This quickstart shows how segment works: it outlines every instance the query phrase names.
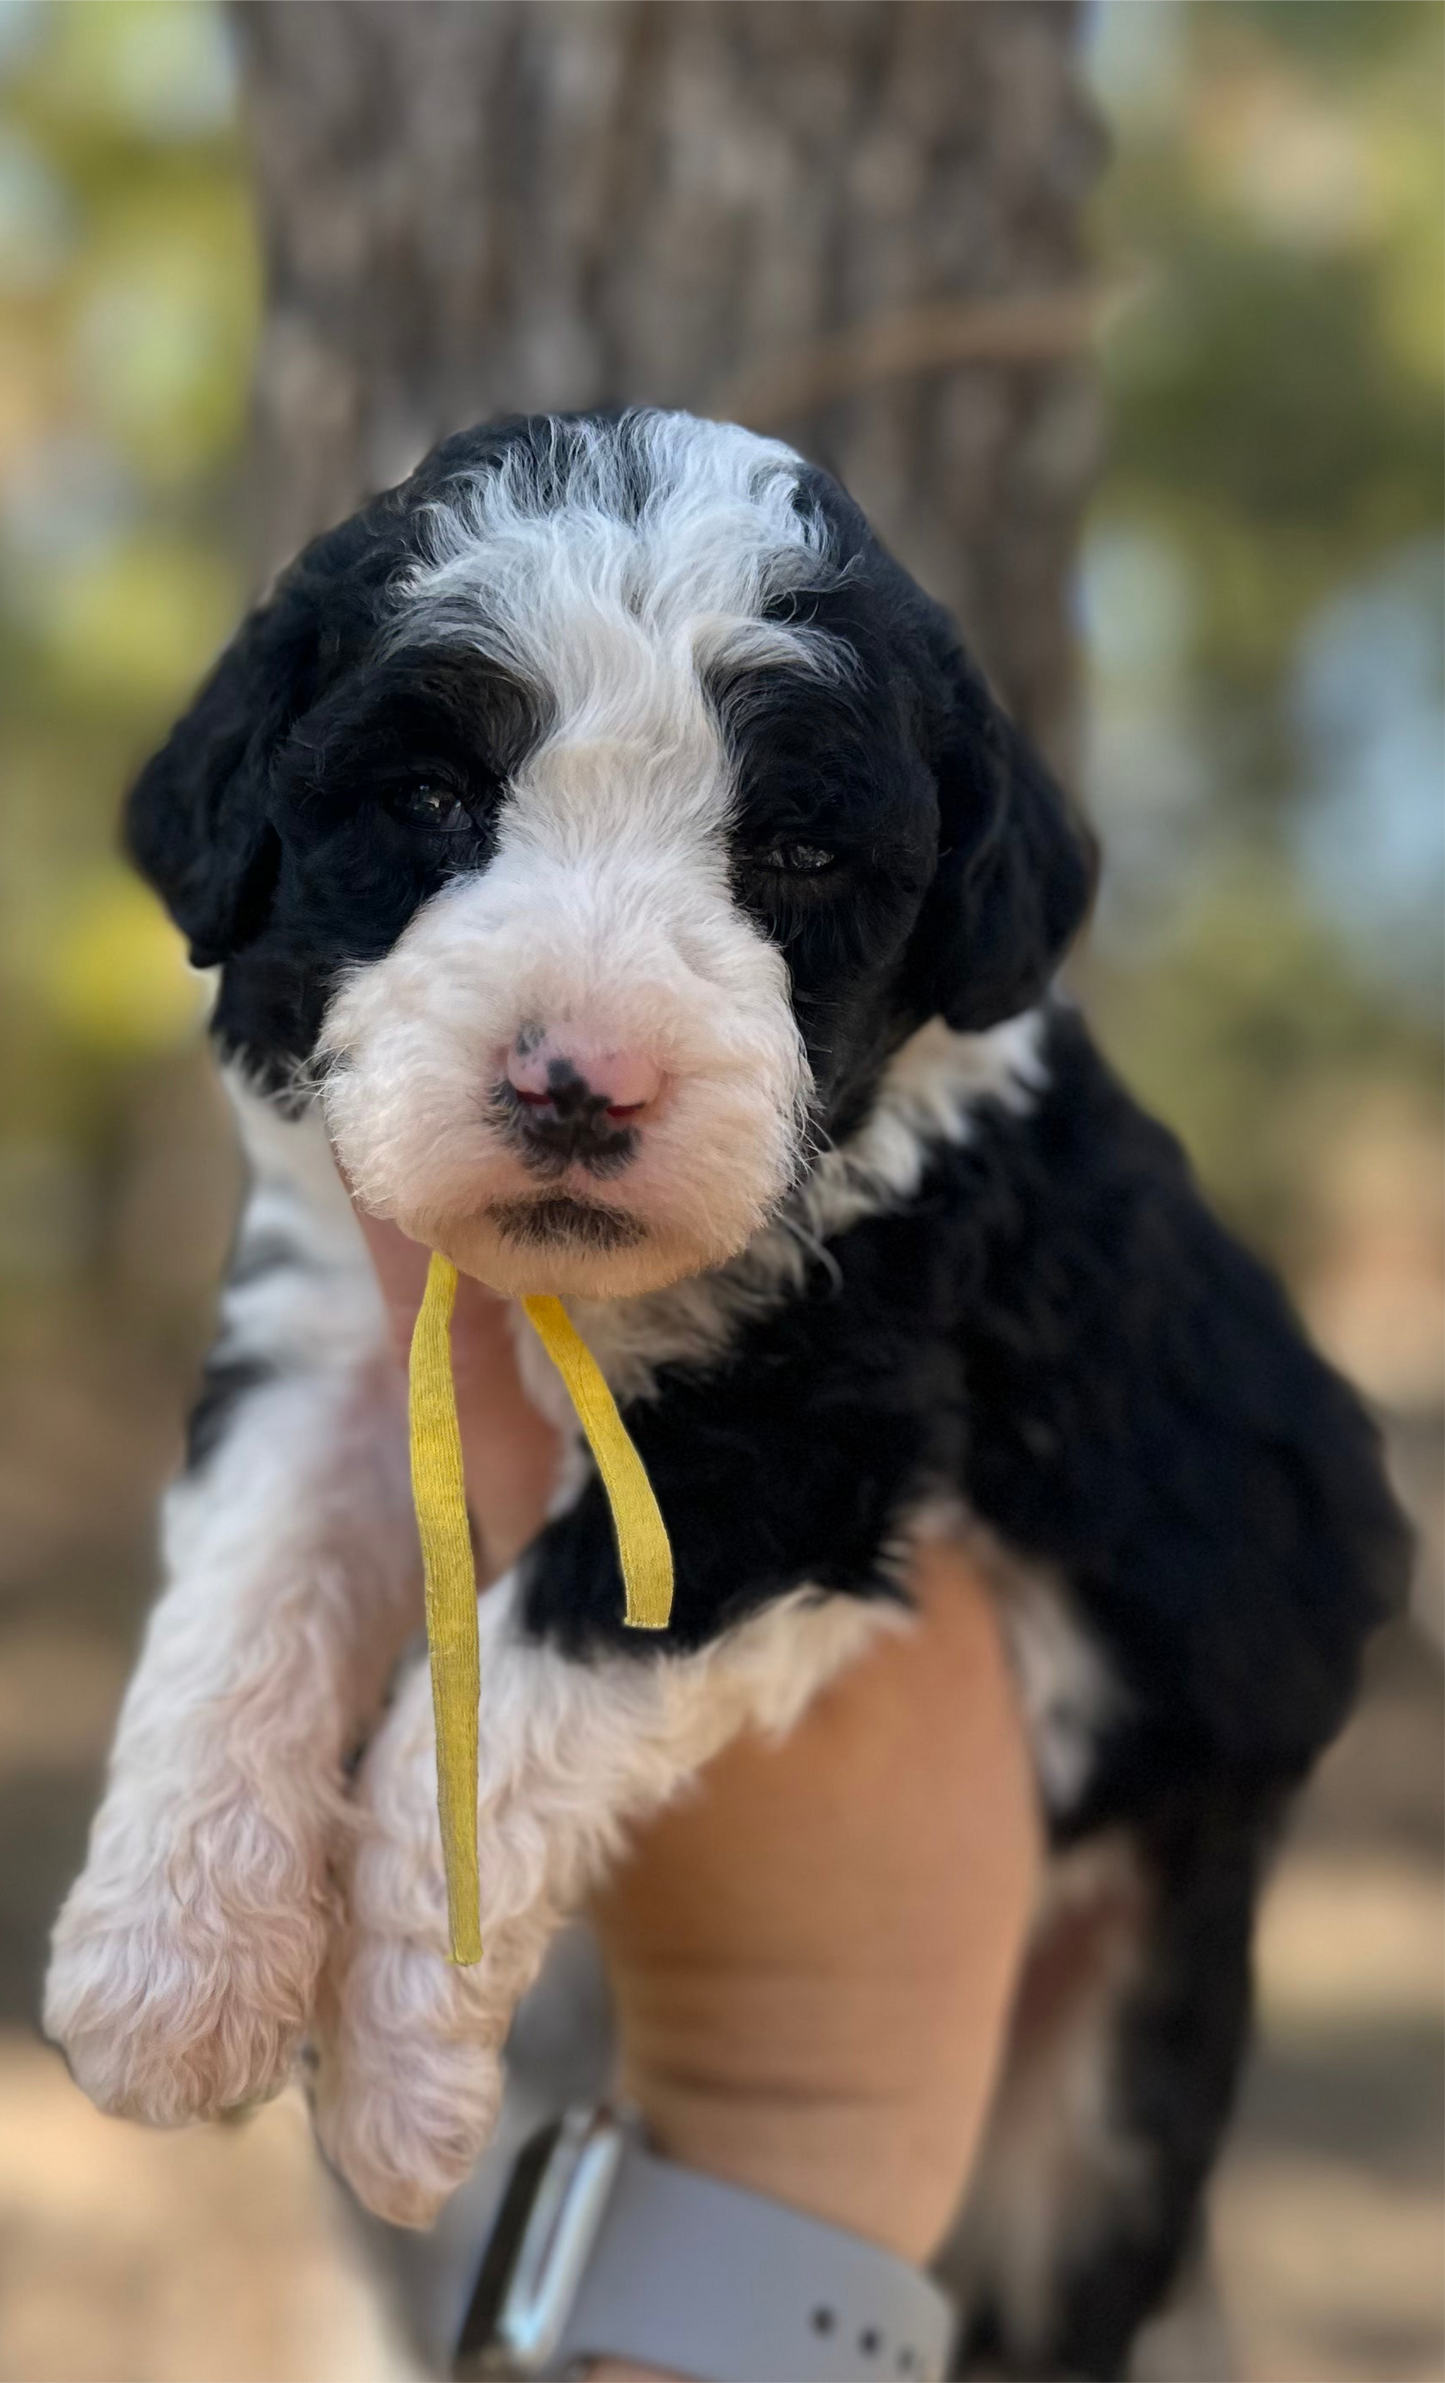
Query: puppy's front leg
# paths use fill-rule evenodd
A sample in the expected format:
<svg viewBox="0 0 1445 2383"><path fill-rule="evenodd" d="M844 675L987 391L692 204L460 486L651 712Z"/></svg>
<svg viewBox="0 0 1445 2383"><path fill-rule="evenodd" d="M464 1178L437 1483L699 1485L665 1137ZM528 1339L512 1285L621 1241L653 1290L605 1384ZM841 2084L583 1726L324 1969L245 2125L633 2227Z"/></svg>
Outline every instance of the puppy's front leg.
<svg viewBox="0 0 1445 2383"><path fill-rule="evenodd" d="M280 1162L303 1126L278 1126L243 1229L190 1470L166 1497L163 1533L167 1580L124 1705L86 1865L57 1922L44 2018L83 2087L103 2108L172 2124L265 2097L281 2085L313 1995L329 1917L328 1869L344 1819L343 1761L419 1608L402 1402L375 1284L323 1147L310 1189Z"/></svg>
<svg viewBox="0 0 1445 2383"><path fill-rule="evenodd" d="M482 1597L479 1834L483 1960L471 1969L451 1965L436 1805L435 1746L429 1681L423 1664L410 1673L368 1755L359 1785L363 1809L350 1884L350 1915L326 1992L316 2120L326 2151L369 2208L395 2223L425 2225L485 2148L501 2097L500 2050L517 2000L535 1975L553 1928L596 1884L632 1824L662 1806L743 1726L786 1729L825 1680L861 1649L888 1617L879 1607L794 1592L699 1653L604 1653L578 1660L527 1634L515 1575Z"/></svg>

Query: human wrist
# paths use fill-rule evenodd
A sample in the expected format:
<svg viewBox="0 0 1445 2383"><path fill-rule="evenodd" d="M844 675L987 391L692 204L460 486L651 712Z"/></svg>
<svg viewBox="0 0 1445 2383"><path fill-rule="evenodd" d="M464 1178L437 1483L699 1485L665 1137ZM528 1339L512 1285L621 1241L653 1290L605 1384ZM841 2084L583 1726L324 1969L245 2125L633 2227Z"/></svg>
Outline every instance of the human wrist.
<svg viewBox="0 0 1445 2383"><path fill-rule="evenodd" d="M974 2133L950 2070L950 2047L940 2046L931 2091L899 2084L864 2033L876 2024L892 2039L913 2032L915 2064L919 2028L930 2029L931 2015L893 1995L852 1994L838 1981L730 1980L731 2016L721 2018L710 1989L696 1996L693 2017L678 2013L675 1986L666 2013L647 2009L657 1990L613 1965L613 1982L624 2049L622 2087L659 2151L681 2165L806 2212L920 2265L927 2261L950 2223L967 2171ZM838 1999L854 2003L851 2015L839 2015ZM826 2016L819 2007L826 1997L836 2005Z"/></svg>
<svg viewBox="0 0 1445 2383"><path fill-rule="evenodd" d="M946 2292L914 2264L814 2215L669 2160L647 2141L634 2115L578 2107L533 2138L518 2159L460 2338L457 2371L468 2374L498 2371L564 2375L589 2358L681 2375L813 2378L813 2383L839 2383L884 2357L888 2370L937 2381L945 2372L956 2315Z"/></svg>
<svg viewBox="0 0 1445 2383"><path fill-rule="evenodd" d="M698 1793L663 1814L600 1901L597 1915L614 1994L627 2090L665 2156L814 2214L917 2263L930 2255L950 2224L986 2116L1033 1899L1039 1856L1036 1800L1012 1684L987 1589L956 1551L933 1549L915 1559L916 1626L886 1638L836 1683L783 1743L742 1739L709 1768Z"/></svg>

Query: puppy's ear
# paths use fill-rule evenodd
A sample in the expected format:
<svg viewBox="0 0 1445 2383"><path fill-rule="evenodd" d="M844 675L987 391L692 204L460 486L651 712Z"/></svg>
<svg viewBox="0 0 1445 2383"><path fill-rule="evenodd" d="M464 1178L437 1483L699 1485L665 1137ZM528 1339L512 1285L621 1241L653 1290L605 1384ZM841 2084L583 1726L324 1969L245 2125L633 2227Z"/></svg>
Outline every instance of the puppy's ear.
<svg viewBox="0 0 1445 2383"><path fill-rule="evenodd" d="M268 771L272 755L309 700L316 672L316 608L299 590L284 586L249 616L159 753L143 768L127 800L124 834L129 856L162 897L189 941L194 964L204 966L228 959L259 933L270 905L280 861L280 844L267 812Z"/></svg>
<svg viewBox="0 0 1445 2383"><path fill-rule="evenodd" d="M944 663L947 691L942 732L934 757L940 812L940 860L914 936L915 987L926 1007L959 1031L980 1031L1023 1012L1041 997L1088 911L1097 875L1097 850L1092 836L1024 737L993 699L981 675L954 643Z"/></svg>

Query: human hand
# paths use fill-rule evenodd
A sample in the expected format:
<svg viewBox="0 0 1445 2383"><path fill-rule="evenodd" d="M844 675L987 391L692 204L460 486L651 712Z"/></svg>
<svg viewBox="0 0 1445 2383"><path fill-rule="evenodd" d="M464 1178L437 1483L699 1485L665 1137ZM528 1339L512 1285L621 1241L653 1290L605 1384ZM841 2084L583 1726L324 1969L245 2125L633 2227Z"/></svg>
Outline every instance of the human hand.
<svg viewBox="0 0 1445 2383"><path fill-rule="evenodd" d="M920 1546L910 1576L917 1618L884 1638L825 1693L783 1744L740 1739L707 1769L696 1789L641 1830L594 1911L616 2001L625 2082L661 2148L679 2160L807 2209L920 2261L946 2230L971 2166L996 2069L1036 1882L1039 1834L1024 1735L988 1594L977 1570L953 1547ZM556 1455L555 1436L523 1396L505 1302L465 1279L459 1287L453 1347L467 1481L488 1573L499 1572L541 1524ZM426 1274L427 1253L390 1226L364 1223L403 1358Z"/></svg>

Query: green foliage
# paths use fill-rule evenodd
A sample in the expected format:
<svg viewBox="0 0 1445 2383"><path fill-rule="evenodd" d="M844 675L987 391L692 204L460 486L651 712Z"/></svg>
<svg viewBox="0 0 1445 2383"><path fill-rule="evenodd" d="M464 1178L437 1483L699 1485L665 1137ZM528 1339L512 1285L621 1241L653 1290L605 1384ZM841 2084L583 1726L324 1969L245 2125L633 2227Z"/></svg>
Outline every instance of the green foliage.
<svg viewBox="0 0 1445 2383"><path fill-rule="evenodd" d="M1438 1069L1438 1045L1430 1027L1403 1014L1361 976L1341 938L1303 900L1289 870L1241 847L1175 909L1167 947L1140 967L1098 966L1089 1003L1107 1046L1175 1127L1228 1212L1297 1277L1307 1272L1319 1229L1311 1198L1322 1156L1362 1094L1393 1074L1429 1083Z"/></svg>
<svg viewBox="0 0 1445 2383"><path fill-rule="evenodd" d="M1364 1077L1437 1098L1442 726L1438 628L1442 510L1442 291L1445 275L1439 108L1445 17L1409 0L1205 0L1187 7L1110 0L1100 23L1097 76L1116 129L1116 162L1100 203L1096 238L1107 269L1137 284L1105 349L1115 438L1086 573L1095 637L1097 756L1090 789L1114 872L1088 977L1124 1070L1183 1130L1211 1183L1256 1235L1296 1262L1307 1252L1338 1093ZM1342 672L1339 624L1349 607L1352 668ZM1400 659L1421 642L1438 660L1409 672Z"/></svg>
<svg viewBox="0 0 1445 2383"><path fill-rule="evenodd" d="M1360 68L1395 62L1417 28L1402 26L1400 19L1421 11L1420 0L1236 0L1232 13L1242 28L1283 43L1289 52L1337 79ZM1293 21L1285 28L1278 25L1279 10L1287 4Z"/></svg>
<svg viewBox="0 0 1445 2383"><path fill-rule="evenodd" d="M193 1031L199 997L175 936L114 854L114 824L121 788L227 634L244 591L236 512L250 361L258 315L258 272L222 11L205 0L72 0L0 12L0 465L0 697L6 720L0 811L0 1294L38 1277L42 1287L100 1262L109 1184L139 1080Z"/></svg>

